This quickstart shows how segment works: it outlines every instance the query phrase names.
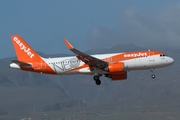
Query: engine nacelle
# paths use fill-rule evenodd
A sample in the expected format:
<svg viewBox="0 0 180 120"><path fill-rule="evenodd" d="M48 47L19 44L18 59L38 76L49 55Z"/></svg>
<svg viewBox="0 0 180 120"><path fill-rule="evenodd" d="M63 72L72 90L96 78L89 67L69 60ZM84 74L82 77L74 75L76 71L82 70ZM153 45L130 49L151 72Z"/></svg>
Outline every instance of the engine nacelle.
<svg viewBox="0 0 180 120"><path fill-rule="evenodd" d="M111 73L116 73L124 71L125 66L124 68L124 63L120 62L116 63L110 64L109 63L107 71Z"/></svg>
<svg viewBox="0 0 180 120"><path fill-rule="evenodd" d="M124 80L127 79L127 71L118 73L110 74L106 74L105 77L107 77L114 81L120 80Z"/></svg>

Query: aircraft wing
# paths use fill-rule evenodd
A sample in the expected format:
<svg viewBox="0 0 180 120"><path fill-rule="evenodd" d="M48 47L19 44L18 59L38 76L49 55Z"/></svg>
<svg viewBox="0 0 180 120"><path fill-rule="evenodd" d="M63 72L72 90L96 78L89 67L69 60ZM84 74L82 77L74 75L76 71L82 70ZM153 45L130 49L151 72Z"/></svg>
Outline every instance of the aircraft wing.
<svg viewBox="0 0 180 120"><path fill-rule="evenodd" d="M27 63L16 60L10 60L14 63L15 63L20 66L28 67L32 67L32 65Z"/></svg>
<svg viewBox="0 0 180 120"><path fill-rule="evenodd" d="M104 61L89 55L82 52L74 48L73 47L68 41L65 37L64 40L67 46L71 51L75 53L77 58L82 61L86 64L88 64L90 68L91 71L98 70L106 71L105 70L105 69L108 65L108 63Z"/></svg>

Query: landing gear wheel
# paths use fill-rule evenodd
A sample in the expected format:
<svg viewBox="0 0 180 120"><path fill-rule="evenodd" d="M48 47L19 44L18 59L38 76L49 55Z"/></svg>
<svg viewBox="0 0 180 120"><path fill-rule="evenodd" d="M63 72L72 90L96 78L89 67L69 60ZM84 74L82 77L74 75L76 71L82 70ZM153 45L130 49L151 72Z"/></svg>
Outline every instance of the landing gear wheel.
<svg viewBox="0 0 180 120"><path fill-rule="evenodd" d="M156 78L155 77L154 73L154 69L151 69L152 76L151 74L152 79Z"/></svg>
<svg viewBox="0 0 180 120"><path fill-rule="evenodd" d="M152 77L153 80L155 77L154 73L151 77Z"/></svg>
<svg viewBox="0 0 180 120"><path fill-rule="evenodd" d="M100 78L99 80L100 75L94 75L93 79L94 79L96 84L99 85L101 84Z"/></svg>
<svg viewBox="0 0 180 120"><path fill-rule="evenodd" d="M92 78L96 81L99 80L99 76L97 75L96 75Z"/></svg>
<svg viewBox="0 0 180 120"><path fill-rule="evenodd" d="M101 81L100 80L96 80L96 84L99 85L101 84Z"/></svg>

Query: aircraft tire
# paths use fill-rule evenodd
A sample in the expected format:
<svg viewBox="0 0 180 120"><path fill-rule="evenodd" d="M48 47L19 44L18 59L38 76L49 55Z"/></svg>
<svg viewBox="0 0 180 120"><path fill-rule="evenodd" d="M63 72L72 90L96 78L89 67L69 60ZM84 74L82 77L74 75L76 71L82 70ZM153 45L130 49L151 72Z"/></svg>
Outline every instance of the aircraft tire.
<svg viewBox="0 0 180 120"><path fill-rule="evenodd" d="M154 78L155 80L155 75L154 74L151 76L153 80Z"/></svg>
<svg viewBox="0 0 180 120"><path fill-rule="evenodd" d="M99 76L98 75L94 75L93 79L96 81L100 80L99 79Z"/></svg>
<svg viewBox="0 0 180 120"><path fill-rule="evenodd" d="M100 80L96 80L96 84L99 85L101 84L101 81Z"/></svg>

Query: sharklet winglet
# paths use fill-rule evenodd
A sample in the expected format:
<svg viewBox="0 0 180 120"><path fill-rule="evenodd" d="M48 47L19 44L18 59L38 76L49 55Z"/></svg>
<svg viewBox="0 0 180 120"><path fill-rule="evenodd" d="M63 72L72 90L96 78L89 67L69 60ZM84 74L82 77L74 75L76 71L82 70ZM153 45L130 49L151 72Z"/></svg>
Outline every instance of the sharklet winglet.
<svg viewBox="0 0 180 120"><path fill-rule="evenodd" d="M64 40L66 44L69 49L73 49L73 47L65 37Z"/></svg>

